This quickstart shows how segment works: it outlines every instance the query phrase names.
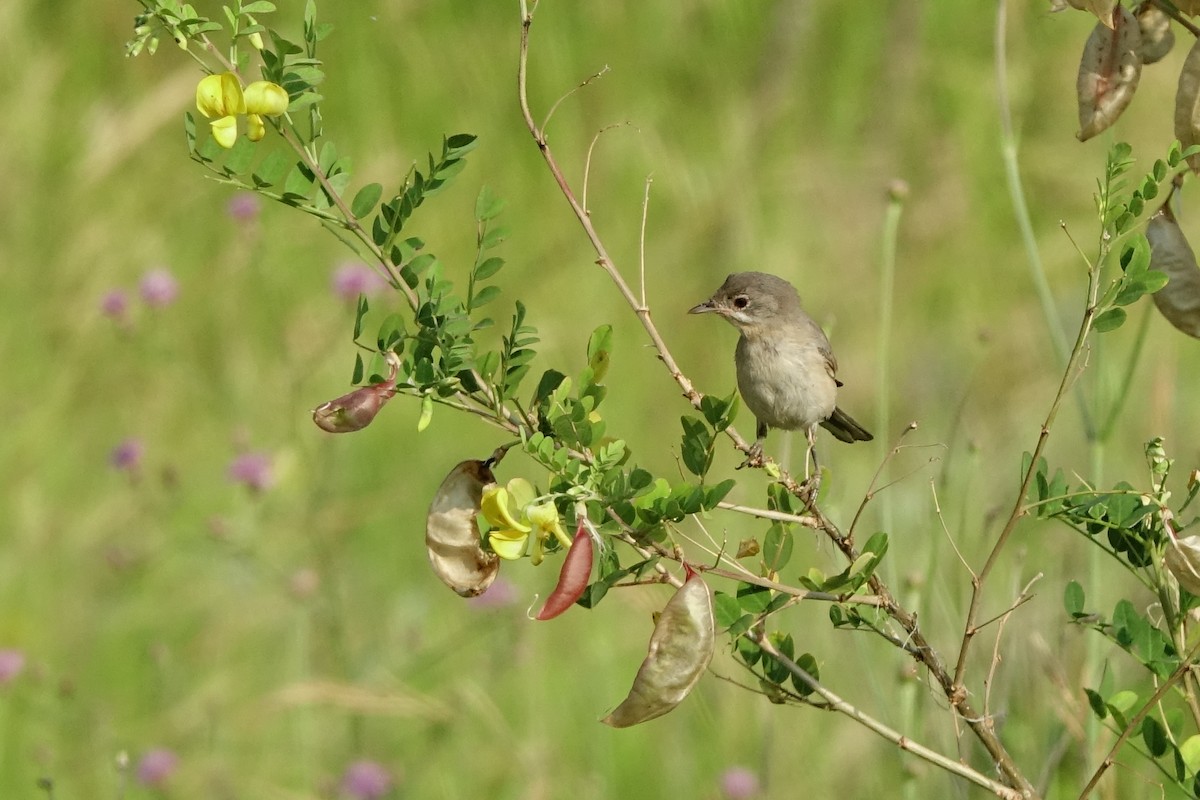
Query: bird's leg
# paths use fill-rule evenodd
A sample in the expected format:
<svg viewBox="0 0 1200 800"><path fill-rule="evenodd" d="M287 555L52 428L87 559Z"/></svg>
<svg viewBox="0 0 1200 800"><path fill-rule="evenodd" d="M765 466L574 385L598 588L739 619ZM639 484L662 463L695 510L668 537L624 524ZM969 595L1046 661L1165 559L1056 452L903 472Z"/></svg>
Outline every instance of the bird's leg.
<svg viewBox="0 0 1200 800"><path fill-rule="evenodd" d="M820 482L820 469L815 448L815 426L811 426L806 432L808 446L806 451L805 462L805 474L804 485L808 492L810 498L815 498ZM812 463L812 471L810 474L809 465L810 458Z"/></svg>
<svg viewBox="0 0 1200 800"><path fill-rule="evenodd" d="M749 451L746 459L737 469L741 469L748 466L757 468L763 466L764 462L763 451L763 444L768 432L768 425L758 419L756 429L756 439Z"/></svg>

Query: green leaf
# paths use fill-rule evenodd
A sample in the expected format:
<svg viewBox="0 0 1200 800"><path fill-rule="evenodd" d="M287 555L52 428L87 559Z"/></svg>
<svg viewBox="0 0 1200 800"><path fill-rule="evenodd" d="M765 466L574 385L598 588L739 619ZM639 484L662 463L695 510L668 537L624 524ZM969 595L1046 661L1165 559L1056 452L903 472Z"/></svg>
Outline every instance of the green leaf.
<svg viewBox="0 0 1200 800"><path fill-rule="evenodd" d="M243 5L241 10L243 14L256 14L269 13L276 10L275 4L266 0L254 0L251 2Z"/></svg>
<svg viewBox="0 0 1200 800"><path fill-rule="evenodd" d="M713 596L714 610L714 617L717 625L723 628L727 628L734 624L742 615L741 605L736 598L718 590Z"/></svg>
<svg viewBox="0 0 1200 800"><path fill-rule="evenodd" d="M794 538L790 528L779 522L772 524L767 533L762 546L762 559L767 568L775 572L783 570L789 562L793 552Z"/></svg>
<svg viewBox="0 0 1200 800"><path fill-rule="evenodd" d="M354 326L353 331L353 340L357 340L361 334L363 320L369 309L369 305L366 296L360 294L358 301Z"/></svg>
<svg viewBox="0 0 1200 800"><path fill-rule="evenodd" d="M820 681L819 668L816 659L811 653L804 653L794 660L797 666L810 676L816 681ZM814 688L793 673L791 678L793 686L800 695L807 696L813 692Z"/></svg>
<svg viewBox="0 0 1200 800"><path fill-rule="evenodd" d="M269 153L254 172L252 178L261 187L273 186L283 179L291 163L283 151L276 150Z"/></svg>
<svg viewBox="0 0 1200 800"><path fill-rule="evenodd" d="M356 385L360 384L364 377L365 367L361 353L356 354L355 364L352 375L351 384Z"/></svg>
<svg viewBox="0 0 1200 800"><path fill-rule="evenodd" d="M478 143L477 137L471 134L461 133L450 136L446 139L444 145L444 157L448 159L461 157L474 148Z"/></svg>
<svg viewBox="0 0 1200 800"><path fill-rule="evenodd" d="M503 267L505 263L504 259L497 257L491 257L480 263L473 273L476 280L483 280L492 277Z"/></svg>
<svg viewBox="0 0 1200 800"><path fill-rule="evenodd" d="M196 125L195 120L190 112L185 112L184 119L184 123L185 139L189 153L194 153L196 149Z"/></svg>
<svg viewBox="0 0 1200 800"><path fill-rule="evenodd" d="M681 456L685 466L691 472L699 477L703 477L711 466L713 455L713 438L708 428L702 421L689 417L681 417L683 432L681 443Z"/></svg>
<svg viewBox="0 0 1200 800"><path fill-rule="evenodd" d="M1089 705L1095 716L1100 720L1106 719L1108 715L1108 710L1103 698L1099 693L1091 689L1085 688L1084 691L1088 699Z"/></svg>
<svg viewBox="0 0 1200 800"><path fill-rule="evenodd" d="M371 183L361 188L356 194L351 204L351 211L355 218L361 219L370 214L381 197L382 191L382 185L378 183Z"/></svg>
<svg viewBox="0 0 1200 800"><path fill-rule="evenodd" d="M590 336L587 347L587 355L589 367L592 371L592 381L596 383L602 382L608 371L610 360L610 353L612 345L612 326L607 324L597 327Z"/></svg>
<svg viewBox="0 0 1200 800"><path fill-rule="evenodd" d="M505 206L505 201L493 193L488 187L484 185L478 194L475 207L475 219L479 222L484 222L493 219L501 213Z"/></svg>
<svg viewBox="0 0 1200 800"><path fill-rule="evenodd" d="M478 308L494 300L500 296L502 292L501 287L493 285L482 287L474 296L471 301L470 307L473 309Z"/></svg>
<svg viewBox="0 0 1200 800"><path fill-rule="evenodd" d="M380 326L377 337L377 345L380 352L389 350L404 336L405 330L403 317L396 313L390 313L383 321Z"/></svg>
<svg viewBox="0 0 1200 800"><path fill-rule="evenodd" d="M717 484L708 487L704 499L704 510L710 510L716 507L734 487L737 483L732 479L727 479Z"/></svg>
<svg viewBox="0 0 1200 800"><path fill-rule="evenodd" d="M737 598L742 609L746 612L754 614L764 611L769 605L771 598L771 591L767 588L745 583L740 583L737 590Z"/></svg>
<svg viewBox="0 0 1200 800"><path fill-rule="evenodd" d="M1064 603L1068 614L1076 618L1084 615L1085 595L1083 588L1079 582L1073 580L1068 583L1064 592Z"/></svg>
<svg viewBox="0 0 1200 800"><path fill-rule="evenodd" d="M1200 772L1200 734L1189 736L1179 747L1179 751L1189 773L1193 773Z"/></svg>
<svg viewBox="0 0 1200 800"><path fill-rule="evenodd" d="M1159 721L1152 716L1147 716L1142 720L1141 731L1142 739L1150 753L1155 757L1160 757L1166 753L1169 745L1169 741L1165 729Z"/></svg>
<svg viewBox="0 0 1200 800"><path fill-rule="evenodd" d="M1149 244L1144 234L1140 234L1130 238L1121 252L1120 265L1126 275L1133 276L1143 273L1150 267L1151 255Z"/></svg>
<svg viewBox="0 0 1200 800"><path fill-rule="evenodd" d="M1098 332L1108 332L1117 329L1126 322L1127 315L1123 308L1110 308L1096 317L1093 323L1094 329Z"/></svg>

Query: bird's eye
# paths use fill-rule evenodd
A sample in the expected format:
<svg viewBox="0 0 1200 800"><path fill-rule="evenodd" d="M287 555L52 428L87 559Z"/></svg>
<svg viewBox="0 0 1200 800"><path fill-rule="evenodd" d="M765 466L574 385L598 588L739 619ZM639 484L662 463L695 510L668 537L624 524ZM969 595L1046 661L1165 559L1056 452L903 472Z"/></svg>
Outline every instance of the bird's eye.
<svg viewBox="0 0 1200 800"><path fill-rule="evenodd" d="M733 304L736 309L745 309L749 304L749 298L745 295L739 295L733 299Z"/></svg>

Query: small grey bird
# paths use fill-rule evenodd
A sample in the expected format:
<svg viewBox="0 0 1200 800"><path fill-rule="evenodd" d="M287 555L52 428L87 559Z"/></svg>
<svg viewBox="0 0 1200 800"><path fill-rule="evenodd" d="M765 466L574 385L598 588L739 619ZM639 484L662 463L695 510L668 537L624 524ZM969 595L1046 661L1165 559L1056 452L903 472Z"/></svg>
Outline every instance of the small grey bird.
<svg viewBox="0 0 1200 800"><path fill-rule="evenodd" d="M840 440L849 443L872 440L872 435L836 405L836 388L842 385L836 378L837 363L823 330L803 311L797 291L791 283L777 276L759 272L732 273L710 299L688 310L693 314L712 312L721 315L741 332L735 353L737 383L744 402L757 418L756 440L746 463L761 463L762 445L769 428L804 431L812 450L815 425L820 424Z"/></svg>

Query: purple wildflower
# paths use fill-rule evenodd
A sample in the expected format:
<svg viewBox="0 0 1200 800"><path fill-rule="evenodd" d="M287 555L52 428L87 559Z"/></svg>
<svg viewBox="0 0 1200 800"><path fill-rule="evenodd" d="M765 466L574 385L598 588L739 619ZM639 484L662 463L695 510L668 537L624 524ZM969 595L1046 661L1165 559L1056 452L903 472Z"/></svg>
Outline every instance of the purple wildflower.
<svg viewBox="0 0 1200 800"><path fill-rule="evenodd" d="M760 783L756 774L748 768L740 766L734 766L727 769L721 776L721 788L724 796L730 800L748 800L759 795L760 791Z"/></svg>
<svg viewBox="0 0 1200 800"><path fill-rule="evenodd" d="M227 205L227 212L234 221L244 223L252 221L258 216L261 204L257 195L251 192L237 192L229 201Z"/></svg>
<svg viewBox="0 0 1200 800"><path fill-rule="evenodd" d="M376 762L365 760L360 760L351 764L344 774L341 785L344 792L356 800L376 800L386 794L392 786L392 778L388 772L383 766Z"/></svg>
<svg viewBox="0 0 1200 800"><path fill-rule="evenodd" d="M335 269L331 281L332 292L340 298L347 301L356 301L359 295L373 296L379 294L387 285L386 281L376 272L360 262L344 262Z"/></svg>
<svg viewBox="0 0 1200 800"><path fill-rule="evenodd" d="M249 452L237 456L230 465L228 469L228 478L235 483L243 483L255 492L260 492L271 486L274 479L270 454L261 452Z"/></svg>
<svg viewBox="0 0 1200 800"><path fill-rule="evenodd" d="M100 304L101 313L119 323L126 322L128 317L129 302L127 293L121 289L111 289L103 298Z"/></svg>
<svg viewBox="0 0 1200 800"><path fill-rule="evenodd" d="M0 686L10 683L23 671L26 659L23 651L12 648L0 649Z"/></svg>
<svg viewBox="0 0 1200 800"><path fill-rule="evenodd" d="M144 753L137 766L137 779L141 784L151 787L162 787L176 769L179 761L178 756L171 750L164 748L155 748Z"/></svg>
<svg viewBox="0 0 1200 800"><path fill-rule="evenodd" d="M468 600L468 604L474 608L480 610L505 608L517 602L518 593L514 585L509 581L499 576L485 592Z"/></svg>
<svg viewBox="0 0 1200 800"><path fill-rule="evenodd" d="M125 439L112 449L109 456L109 462L112 467L118 470L130 472L136 472L140 465L144 452L144 446L141 440L133 437Z"/></svg>
<svg viewBox="0 0 1200 800"><path fill-rule="evenodd" d="M160 267L148 271L143 277L139 285L139 292L144 302L153 308L163 308L171 304L177 299L179 292L179 285L176 279L166 268Z"/></svg>

